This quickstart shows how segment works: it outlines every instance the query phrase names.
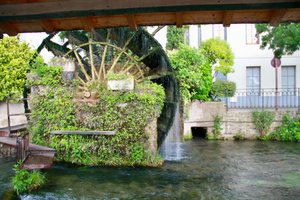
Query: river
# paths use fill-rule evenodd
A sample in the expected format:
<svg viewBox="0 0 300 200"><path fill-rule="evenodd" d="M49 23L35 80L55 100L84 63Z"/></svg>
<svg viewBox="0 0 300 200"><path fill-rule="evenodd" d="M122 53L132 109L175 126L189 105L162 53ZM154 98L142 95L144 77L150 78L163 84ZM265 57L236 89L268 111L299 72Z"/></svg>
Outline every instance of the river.
<svg viewBox="0 0 300 200"><path fill-rule="evenodd" d="M286 143L251 141L242 141L238 142L230 141L217 141L193 140L181 144L183 159L178 161L167 161L162 168L135 168L91 167L81 167L64 164L55 164L52 169L46 170L48 181L44 187L37 191L29 195L24 195L20 198L26 200L36 199L38 200L43 199L52 200L59 199L112 199L116 200L121 199L181 199L185 200L190 199L226 199L230 200L237 199L285 199L289 200L300 199L300 143ZM11 167L13 163L9 161L1 159L0 182L0 199L4 197L4 193L9 189L9 182L13 173Z"/></svg>

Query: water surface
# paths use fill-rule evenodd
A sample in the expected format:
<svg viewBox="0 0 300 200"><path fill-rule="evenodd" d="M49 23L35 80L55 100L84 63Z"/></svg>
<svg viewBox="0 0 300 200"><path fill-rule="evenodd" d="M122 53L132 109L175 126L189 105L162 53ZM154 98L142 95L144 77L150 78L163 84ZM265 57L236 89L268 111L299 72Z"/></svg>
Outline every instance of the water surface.
<svg viewBox="0 0 300 200"><path fill-rule="evenodd" d="M300 143L285 143L250 141L241 142L227 141L215 141L195 140L181 144L183 152L183 160L178 161L166 162L162 168L121 168L99 167L77 167L64 164L55 164L51 170L47 170L48 184L41 189L33 194L20 196L24 199L104 199L216 199L285 199L289 200L300 199ZM0 180L0 197L9 186L8 182L12 173L9 167L11 163L5 164L1 163Z"/></svg>

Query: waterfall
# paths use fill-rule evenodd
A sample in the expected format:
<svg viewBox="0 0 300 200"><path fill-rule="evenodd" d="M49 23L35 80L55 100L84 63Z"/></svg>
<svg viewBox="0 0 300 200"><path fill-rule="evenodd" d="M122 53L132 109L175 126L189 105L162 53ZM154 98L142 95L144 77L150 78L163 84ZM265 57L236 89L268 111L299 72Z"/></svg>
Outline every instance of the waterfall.
<svg viewBox="0 0 300 200"><path fill-rule="evenodd" d="M160 148L160 152L164 159L164 160L171 161L175 161L183 159L183 155L182 144L180 133L180 125L179 102L176 107L176 110L173 124L168 133Z"/></svg>

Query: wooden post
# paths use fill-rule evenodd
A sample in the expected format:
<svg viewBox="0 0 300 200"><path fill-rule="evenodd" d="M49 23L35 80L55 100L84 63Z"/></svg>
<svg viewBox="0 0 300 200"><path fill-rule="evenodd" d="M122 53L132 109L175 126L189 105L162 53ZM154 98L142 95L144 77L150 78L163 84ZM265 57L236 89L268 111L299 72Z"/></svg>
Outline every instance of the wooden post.
<svg viewBox="0 0 300 200"><path fill-rule="evenodd" d="M6 100L7 106L7 113L8 127L9 136L10 136L11 130L10 116L9 105L9 99Z"/></svg>

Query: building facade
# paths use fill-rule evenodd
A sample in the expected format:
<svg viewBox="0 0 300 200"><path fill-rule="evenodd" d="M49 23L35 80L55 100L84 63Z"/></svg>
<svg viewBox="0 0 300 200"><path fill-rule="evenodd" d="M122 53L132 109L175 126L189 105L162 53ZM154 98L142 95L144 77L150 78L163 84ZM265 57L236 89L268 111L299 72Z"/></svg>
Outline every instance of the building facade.
<svg viewBox="0 0 300 200"><path fill-rule="evenodd" d="M228 105L239 107L258 106L274 107L276 103L275 95L276 97L276 83L275 68L271 66L271 61L273 57L273 53L272 50L266 49L260 49L261 39L257 33L256 34L255 24L233 24L229 27L224 27L220 24L213 25L190 25L185 35L187 43L191 46L197 48L200 46L203 41L212 38L220 38L227 41L231 47L234 54L234 72L227 75L226 77L221 74L216 75L216 79L226 79L236 83L237 91L235 97L226 100ZM278 68L277 79L278 88L277 93L278 98L277 99L279 107L297 107L299 102L300 84L300 50L291 55L286 55L281 58L281 66ZM157 39L162 42L164 47L166 42L161 33Z"/></svg>

